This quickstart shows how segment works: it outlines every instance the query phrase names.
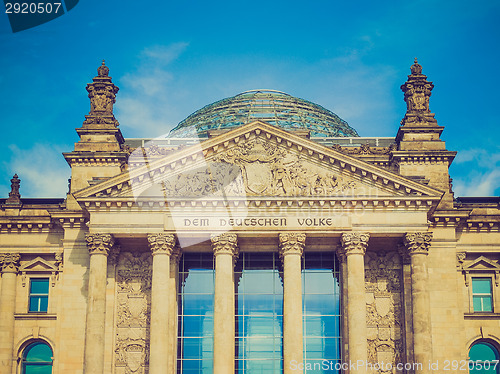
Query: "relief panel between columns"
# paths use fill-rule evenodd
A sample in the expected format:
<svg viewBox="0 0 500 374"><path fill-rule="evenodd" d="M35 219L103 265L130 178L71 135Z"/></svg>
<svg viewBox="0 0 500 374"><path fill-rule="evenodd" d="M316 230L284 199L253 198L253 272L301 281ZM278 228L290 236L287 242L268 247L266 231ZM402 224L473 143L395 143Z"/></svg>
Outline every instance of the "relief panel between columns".
<svg viewBox="0 0 500 374"><path fill-rule="evenodd" d="M402 301L401 261L398 252L367 252L365 256L365 280L367 303L367 328L368 350L368 362L374 365L378 363L382 368L373 372L386 374L395 372L396 364L403 361L403 343L402 338L403 334Z"/></svg>
<svg viewBox="0 0 500 374"><path fill-rule="evenodd" d="M115 365L115 374L147 374L149 357L149 334L151 295L152 260L151 253L136 252L138 253L124 252L120 254L116 270L117 287L116 292L116 302L117 306L116 315Z"/></svg>

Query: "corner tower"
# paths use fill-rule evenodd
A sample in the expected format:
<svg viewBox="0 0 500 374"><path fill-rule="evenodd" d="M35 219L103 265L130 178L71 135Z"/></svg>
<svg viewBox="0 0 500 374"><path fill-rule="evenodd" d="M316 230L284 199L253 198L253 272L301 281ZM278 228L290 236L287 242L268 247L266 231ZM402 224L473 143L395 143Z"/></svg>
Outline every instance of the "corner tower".
<svg viewBox="0 0 500 374"><path fill-rule="evenodd" d="M119 128L119 124L113 113L113 106L115 102L115 98L119 88L112 83L112 79L109 75L109 69L103 60L102 64L98 69L98 74L86 88L91 106L90 111L81 127L76 129L80 139L75 145L74 151L62 154L72 169L70 188L71 193L82 189L92 184L92 180L97 180L111 177L121 173L126 163L128 154L123 151L124 138Z"/></svg>
<svg viewBox="0 0 500 374"><path fill-rule="evenodd" d="M446 150L445 142L440 137L444 127L439 125L430 110L429 103L431 92L434 87L433 83L428 81L426 75L422 74L422 67L415 58L408 80L401 86L407 106L407 110L396 137L397 150L392 152L391 162L401 175L426 181L431 186L445 192L438 208L445 209L453 209L453 194L451 190L451 182L448 170L457 152Z"/></svg>

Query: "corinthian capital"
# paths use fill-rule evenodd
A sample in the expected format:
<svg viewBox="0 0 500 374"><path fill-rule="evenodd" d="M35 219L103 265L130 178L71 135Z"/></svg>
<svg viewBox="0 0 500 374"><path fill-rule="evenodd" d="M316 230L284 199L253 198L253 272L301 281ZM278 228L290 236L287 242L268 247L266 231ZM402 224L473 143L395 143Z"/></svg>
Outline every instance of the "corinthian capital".
<svg viewBox="0 0 500 374"><path fill-rule="evenodd" d="M19 268L20 254L18 253L4 253L0 254L0 266L1 272L17 273Z"/></svg>
<svg viewBox="0 0 500 374"><path fill-rule="evenodd" d="M223 233L221 234L213 234L211 237L212 248L215 255L222 254L231 254L234 258L238 258L239 250L237 244L237 235L233 233Z"/></svg>
<svg viewBox="0 0 500 374"><path fill-rule="evenodd" d="M279 233L279 253L282 259L285 255L292 254L299 254L301 257L304 251L306 235L303 233L289 232L291 233Z"/></svg>
<svg viewBox="0 0 500 374"><path fill-rule="evenodd" d="M426 232L414 232L412 233L406 233L403 239L404 248L405 247L407 252L410 256L414 254L423 254L427 255L429 250L431 239L432 241L432 233Z"/></svg>
<svg viewBox="0 0 500 374"><path fill-rule="evenodd" d="M152 234L148 235L148 240L151 251L153 255L160 254L166 254L170 256L174 251L176 247L176 239L173 234L159 233L157 234Z"/></svg>
<svg viewBox="0 0 500 374"><path fill-rule="evenodd" d="M341 239L341 247L340 251L343 255L358 254L365 255L370 235L369 233L357 232L348 232L342 234Z"/></svg>
<svg viewBox="0 0 500 374"><path fill-rule="evenodd" d="M93 234L87 234L86 239L87 245L90 255L99 254L103 254L107 256L115 243L114 238L111 234L106 234L97 233Z"/></svg>

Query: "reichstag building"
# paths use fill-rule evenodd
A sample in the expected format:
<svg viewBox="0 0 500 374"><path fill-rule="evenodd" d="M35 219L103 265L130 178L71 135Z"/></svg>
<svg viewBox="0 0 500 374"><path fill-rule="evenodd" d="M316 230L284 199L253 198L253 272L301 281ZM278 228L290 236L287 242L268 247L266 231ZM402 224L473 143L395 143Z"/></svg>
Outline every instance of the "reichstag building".
<svg viewBox="0 0 500 374"><path fill-rule="evenodd" d="M66 198L22 198L22 175L12 176L10 196L0 199L0 373L5 374L174 374L443 373L499 373L500 327L500 197L455 197L448 169L457 152L447 149L440 126L428 106L433 86L416 60L402 86L401 124L394 127L394 137L363 137L334 113L312 102L272 90L247 91L203 107L178 124L165 138L125 139L112 110L118 93L104 61L87 89L91 110L76 131L80 140L63 155L72 171Z"/></svg>

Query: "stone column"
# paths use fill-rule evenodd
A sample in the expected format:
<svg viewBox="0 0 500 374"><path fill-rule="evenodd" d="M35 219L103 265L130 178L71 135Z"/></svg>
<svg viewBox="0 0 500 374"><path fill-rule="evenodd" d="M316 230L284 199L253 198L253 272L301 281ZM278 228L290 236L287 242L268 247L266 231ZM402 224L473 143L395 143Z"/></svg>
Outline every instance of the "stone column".
<svg viewBox="0 0 500 374"><path fill-rule="evenodd" d="M85 339L84 370L85 374L104 374L105 324L106 288L107 278L107 257L114 244L114 239L112 235L108 234L96 234L86 234L86 241L90 256L87 313Z"/></svg>
<svg viewBox="0 0 500 374"><path fill-rule="evenodd" d="M16 281L20 258L20 254L16 253L4 253L0 255L0 267L2 274L0 297L0 373L12 373L12 369L13 361L16 356L13 351L14 345L14 321L16 290Z"/></svg>
<svg viewBox="0 0 500 374"><path fill-rule="evenodd" d="M215 285L214 308L214 349L213 372L219 374L233 374L235 366L235 312L234 261L238 255L237 238L236 234L230 233L223 233L219 235L212 235L211 239L213 252L215 257Z"/></svg>
<svg viewBox="0 0 500 374"><path fill-rule="evenodd" d="M280 245L279 251L283 266L283 283L284 287L283 316L283 365L285 374L300 374L303 370L291 370L296 368L296 365L303 363L303 337L302 304L301 259L304 250L306 235L302 233L280 233L279 238Z"/></svg>
<svg viewBox="0 0 500 374"><path fill-rule="evenodd" d="M355 364L356 368L350 370L349 373L366 373L367 351L367 336L365 282L364 267L364 256L368 245L369 233L351 232L341 234L341 250L346 257L347 271L347 296L348 342L349 362Z"/></svg>
<svg viewBox="0 0 500 374"><path fill-rule="evenodd" d="M153 255L152 276L151 299L150 340L149 372L155 374L170 373L169 362L169 357L172 353L169 349L170 345L169 334L169 308L170 300L169 296L170 262L170 258L176 247L176 240L173 234L160 233L148 235L149 244Z"/></svg>
<svg viewBox="0 0 500 374"><path fill-rule="evenodd" d="M422 364L422 370L415 370L415 373L422 374L429 373L429 361L432 359L430 309L430 303L428 289L428 272L427 257L433 233L425 232L406 233L403 240L404 246L411 259L412 313L413 319L413 344L414 358L413 362L417 364Z"/></svg>
<svg viewBox="0 0 500 374"><path fill-rule="evenodd" d="M169 346L169 360L170 374L177 374L177 351L178 329L178 273L179 262L181 255L181 251L179 247L176 247L172 253L170 261L169 295L170 300L169 303L170 310L169 323L169 337L170 341Z"/></svg>

